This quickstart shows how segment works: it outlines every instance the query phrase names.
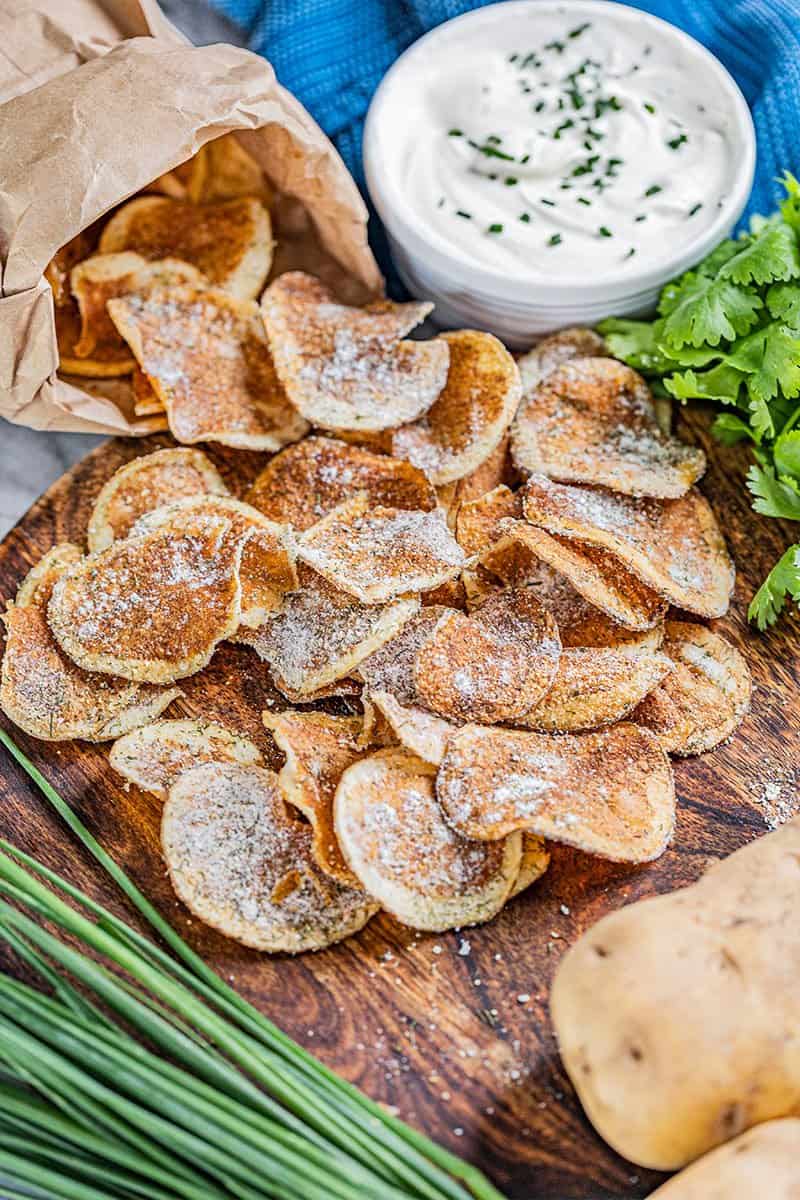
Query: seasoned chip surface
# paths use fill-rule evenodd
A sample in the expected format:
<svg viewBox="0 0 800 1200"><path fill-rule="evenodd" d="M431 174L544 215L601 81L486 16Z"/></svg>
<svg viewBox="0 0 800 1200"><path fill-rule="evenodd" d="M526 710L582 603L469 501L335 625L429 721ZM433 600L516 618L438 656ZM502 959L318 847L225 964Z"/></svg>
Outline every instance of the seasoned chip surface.
<svg viewBox="0 0 800 1200"><path fill-rule="evenodd" d="M132 200L117 211L104 227L98 247L102 254L131 250L149 261L173 257L197 268L213 286L241 299L252 299L260 293L267 276L272 259L272 235L269 214L256 198L246 197L215 204L198 205L164 196L146 196Z"/></svg>
<svg viewBox="0 0 800 1200"><path fill-rule="evenodd" d="M238 448L274 451L303 436L308 426L290 404L277 376L255 303L237 300L217 290L186 288L156 289L144 296L134 295L108 302L108 311L166 409L171 431L178 442L214 441Z"/></svg>
<svg viewBox="0 0 800 1200"><path fill-rule="evenodd" d="M278 374L294 406L306 419L322 429L373 433L414 420L430 408L446 381L449 358L448 344L440 338L425 342L402 341L403 336L426 316L432 306L418 303L400 305L384 300L360 309L340 305L320 281L301 272L287 272L273 281L262 297L262 309Z"/></svg>
<svg viewBox="0 0 800 1200"><path fill-rule="evenodd" d="M640 652L623 646L618 649L607 647L575 647L562 650L558 671L551 687L543 699L518 723L526 727L546 732L579 732L611 725L627 717L642 700L668 676L671 663L664 653L648 651Z"/></svg>
<svg viewBox="0 0 800 1200"><path fill-rule="evenodd" d="M315 436L306 438L273 457L247 492L247 501L273 520L289 524L299 531L308 529L338 505L360 491L366 492L371 504L404 509L433 510L436 506L436 496L431 484L423 472L407 462L371 452L360 447L326 437Z"/></svg>
<svg viewBox="0 0 800 1200"><path fill-rule="evenodd" d="M524 831L522 837L522 854L520 868L516 881L512 889L509 899L518 895L538 880L547 870L550 863L551 855L543 839Z"/></svg>
<svg viewBox="0 0 800 1200"><path fill-rule="evenodd" d="M261 751L250 739L214 722L190 719L159 720L118 738L110 749L109 762L113 769L130 782L162 799L166 798L169 789L181 774L205 762L233 762L243 766L262 765Z"/></svg>
<svg viewBox="0 0 800 1200"><path fill-rule="evenodd" d="M328 876L349 887L360 888L359 880L349 868L341 852L334 827L333 806L336 789L345 770L364 755L360 741L362 718L333 716L317 712L286 712L279 714L264 712L264 723L278 746L286 754L286 761L277 778L283 797L303 813L312 826L311 852L317 865Z"/></svg>
<svg viewBox="0 0 800 1200"><path fill-rule="evenodd" d="M359 675L372 692L390 692L401 704L415 704L418 700L414 676L414 668L417 655L439 624L453 610L441 605L432 605L418 609L390 640L374 652L359 665Z"/></svg>
<svg viewBox="0 0 800 1200"><path fill-rule="evenodd" d="M298 544L298 558L339 587L367 604L376 604L405 593L432 589L458 576L465 562L465 554L449 531L442 513L404 510L370 504L367 496L362 493L340 505L303 535Z"/></svg>
<svg viewBox="0 0 800 1200"><path fill-rule="evenodd" d="M128 347L123 344L101 344L96 346L91 357L80 357L75 350L81 336L81 320L77 305L73 300L65 304L56 306L54 312L55 330L59 356L59 370L63 373L89 379L110 379L130 374L135 365L135 360Z"/></svg>
<svg viewBox="0 0 800 1200"><path fill-rule="evenodd" d="M562 481L603 485L633 496L675 497L683 495L705 470L705 453L661 431L649 387L634 370L610 358L578 357L556 368L528 393L519 408L511 433L512 454L517 469L526 473L539 473Z"/></svg>
<svg viewBox="0 0 800 1200"><path fill-rule="evenodd" d="M82 557L78 548L66 542L54 547L25 578L13 603L2 617L6 630L6 640L0 673L0 707L9 719L32 736L49 742L78 738L96 742L108 740L155 719L181 693L177 690L115 679L83 670L68 658L53 637L45 615L54 583Z"/></svg>
<svg viewBox="0 0 800 1200"><path fill-rule="evenodd" d="M336 791L335 810L336 829L344 854L366 891L402 923L418 929L439 931L486 921L502 907L519 873L522 846L518 834L494 844L472 842L458 836L444 821L434 793L434 768L404 751L384 749L348 768Z"/></svg>
<svg viewBox="0 0 800 1200"><path fill-rule="evenodd" d="M461 479L480 468L498 447L515 414L521 395L521 388L517 366L505 347L491 334L468 330L463 330L441 335L449 348L449 367L445 385L430 409L415 422L397 429L392 436L392 453L423 469L434 484L441 485Z"/></svg>
<svg viewBox="0 0 800 1200"><path fill-rule="evenodd" d="M425 707L449 719L489 723L514 720L527 714L548 691L557 673L561 646L555 622L530 589L509 589L490 597L469 618L454 612L441 621L417 654L414 670L416 691Z"/></svg>
<svg viewBox="0 0 800 1200"><path fill-rule="evenodd" d="M542 340L530 351L518 358L517 363L521 378L523 395L527 395L536 386L552 371L568 360L578 357L601 356L605 354L606 349L604 339L593 330L581 327L571 327L560 331Z"/></svg>
<svg viewBox="0 0 800 1200"><path fill-rule="evenodd" d="M466 837L500 839L513 830L522 829L615 861L647 862L661 855L673 834L675 803L671 764L653 736L634 725L625 723L596 733L557 736L468 725L449 739L437 777L436 792L450 826Z"/></svg>
<svg viewBox="0 0 800 1200"><path fill-rule="evenodd" d="M202 451L184 448L159 450L135 459L121 467L106 483L99 494L89 520L87 539L90 552L95 553L108 547L115 540L126 536L141 516L159 507L185 498L210 494L227 497L228 490L217 470Z"/></svg>
<svg viewBox="0 0 800 1200"><path fill-rule="evenodd" d="M734 568L710 506L696 488L675 500L642 499L619 495L604 488L589 488L559 484L540 476L532 476L523 490L525 515L529 522L612 554L645 584L677 607L705 617L718 617L727 611L734 584Z"/></svg>
<svg viewBox="0 0 800 1200"><path fill-rule="evenodd" d="M403 704L389 691L373 691L368 694L368 699L378 712L398 743L427 763L438 766L442 759L447 741L460 726L414 704Z"/></svg>
<svg viewBox="0 0 800 1200"><path fill-rule="evenodd" d="M506 519L513 519L522 517L522 501L518 494L513 492L506 486L501 484L479 497L461 504L456 519L456 537L465 552L470 555L482 552L502 535L504 528L500 523Z"/></svg>
<svg viewBox="0 0 800 1200"><path fill-rule="evenodd" d="M240 615L239 561L242 547L228 536L231 522L218 516L191 513L176 513L171 522L143 536L126 538L74 565L56 582L48 608L48 622L59 645L80 667L146 682L170 682L197 671L209 661L218 642L235 632Z"/></svg>
<svg viewBox="0 0 800 1200"><path fill-rule="evenodd" d="M181 775L170 789L162 819L162 848L176 894L199 919L242 944L264 951L295 953L322 948L360 931L377 909L362 892L341 887L319 870L312 857L310 825L291 819L279 790L277 776L264 768L227 763L207 763Z"/></svg>

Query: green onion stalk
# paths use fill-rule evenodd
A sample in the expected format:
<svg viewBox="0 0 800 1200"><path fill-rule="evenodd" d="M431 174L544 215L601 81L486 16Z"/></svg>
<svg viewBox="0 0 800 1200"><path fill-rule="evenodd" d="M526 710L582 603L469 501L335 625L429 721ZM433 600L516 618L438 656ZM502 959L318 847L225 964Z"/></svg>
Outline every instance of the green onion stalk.
<svg viewBox="0 0 800 1200"><path fill-rule="evenodd" d="M12 1200L136 1200L384 1200L504 1200L482 1173L395 1117L314 1058L223 981L176 933L108 854L7 733L0 729L0 741L157 935L159 942L148 938L33 857L0 838L0 936L39 986L0 974L0 1194Z"/></svg>

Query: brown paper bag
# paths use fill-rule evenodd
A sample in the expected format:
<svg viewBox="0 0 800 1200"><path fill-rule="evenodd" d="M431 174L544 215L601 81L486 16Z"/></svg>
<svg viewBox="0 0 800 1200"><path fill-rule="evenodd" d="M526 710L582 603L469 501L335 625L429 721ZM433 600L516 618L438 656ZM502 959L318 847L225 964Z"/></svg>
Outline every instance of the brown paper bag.
<svg viewBox="0 0 800 1200"><path fill-rule="evenodd" d="M382 281L366 240L367 209L337 152L299 103L277 83L271 65L250 52L226 45L193 48L169 23L151 0L0 0L0 415L31 428L99 433L136 434L147 432L147 423L135 419L129 381L59 378L52 290L42 274L55 252L79 232L164 173L186 161L206 142L232 131L256 160L279 196L273 217L277 237L276 270L300 265L321 275L346 298L357 303L380 292Z"/></svg>

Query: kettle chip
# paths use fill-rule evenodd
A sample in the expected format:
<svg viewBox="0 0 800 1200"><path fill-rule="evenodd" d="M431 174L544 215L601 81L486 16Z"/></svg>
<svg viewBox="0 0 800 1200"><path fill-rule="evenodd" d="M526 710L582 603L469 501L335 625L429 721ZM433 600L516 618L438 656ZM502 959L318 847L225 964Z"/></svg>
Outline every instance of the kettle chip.
<svg viewBox="0 0 800 1200"><path fill-rule="evenodd" d="M520 872L521 840L519 833L494 843L471 842L455 833L444 820L434 792L435 768L403 750L380 750L347 768L337 787L334 806L336 831L346 859L367 892L401 923L420 930L441 931L486 922L502 908Z"/></svg>
<svg viewBox="0 0 800 1200"><path fill-rule="evenodd" d="M665 654L655 651L640 652L623 646L619 649L610 647L563 647L557 674L550 689L538 705L515 724L544 732L581 732L613 724L626 718L646 696L666 678L671 668L670 661Z"/></svg>
<svg viewBox="0 0 800 1200"><path fill-rule="evenodd" d="M186 718L161 720L118 738L110 748L109 763L116 772L138 787L164 800L171 786L181 774L204 762L232 762L244 766L263 765L262 753L248 737L237 734L214 722Z"/></svg>
<svg viewBox="0 0 800 1200"><path fill-rule="evenodd" d="M479 469L498 448L516 412L521 393L518 371L513 359L499 340L490 334L471 330L462 330L441 335L449 348L449 367L445 385L431 407L413 423L401 426L392 433L392 452L395 457L408 460L425 471L433 484L439 486L462 479Z"/></svg>
<svg viewBox="0 0 800 1200"><path fill-rule="evenodd" d="M156 393L147 377L137 363L134 367L131 377L131 382L134 404L134 415L142 417L161 415L166 417L166 411L162 402Z"/></svg>
<svg viewBox="0 0 800 1200"><path fill-rule="evenodd" d="M324 948L361 930L378 909L361 891L342 887L319 870L313 858L311 826L291 817L279 789L277 775L262 767L217 762L202 764L180 775L170 788L162 819L162 850L176 894L201 921L242 944L261 951L295 953Z"/></svg>
<svg viewBox="0 0 800 1200"><path fill-rule="evenodd" d="M263 294L261 305L276 368L294 407L312 424L330 431L378 432L415 420L430 408L446 383L449 356L445 340L405 341L400 339L425 317L433 306L422 303L396 304L383 300L359 309L338 304L330 291L317 279L301 272L288 272L275 279Z"/></svg>
<svg viewBox="0 0 800 1200"><path fill-rule="evenodd" d="M522 836L522 852L519 873L508 899L515 897L528 888L545 874L550 864L551 854L542 838L523 831Z"/></svg>
<svg viewBox="0 0 800 1200"><path fill-rule="evenodd" d="M416 705L402 704L392 693L384 691L370 691L367 698L380 715L398 743L412 753L427 763L438 766L443 757L447 740L460 726Z"/></svg>
<svg viewBox="0 0 800 1200"><path fill-rule="evenodd" d="M142 515L162 506L187 497L207 495L228 496L229 492L219 473L205 454L198 450L185 448L168 448L138 457L118 469L101 489L89 519L87 538L89 552L95 553L107 548L113 541L126 536Z"/></svg>
<svg viewBox="0 0 800 1200"><path fill-rule="evenodd" d="M77 738L95 742L110 740L156 718L181 694L179 690L112 678L80 669L62 650L53 637L46 619L47 607L55 581L82 558L80 550L67 542L53 547L29 573L2 619L6 629L6 643L0 671L0 707L9 719L33 737L51 742Z"/></svg>
<svg viewBox="0 0 800 1200"><path fill-rule="evenodd" d="M464 837L499 840L515 830L525 830L613 861L636 863L652 861L663 853L672 835L675 816L674 782L668 758L653 736L631 723L623 723L594 733L555 735L468 725L450 738L436 778L436 793L449 825Z"/></svg>
<svg viewBox="0 0 800 1200"><path fill-rule="evenodd" d="M503 531L499 523L506 519L518 519L522 517L522 503L520 497L505 485L501 484L477 498L463 502L459 508L456 520L456 539L468 555L480 554L502 536Z"/></svg>
<svg viewBox="0 0 800 1200"><path fill-rule="evenodd" d="M703 617L719 617L727 611L734 585L734 568L712 510L703 496L694 488L681 498L664 500L624 496L600 487L592 488L560 484L538 475L530 477L523 490L523 506L527 520L554 534L565 536L609 553L651 589L677 607Z"/></svg>
<svg viewBox="0 0 800 1200"><path fill-rule="evenodd" d="M246 501L275 521L292 525L298 531L305 531L358 490L365 492L371 504L404 509L434 510L437 496L424 472L408 462L371 452L360 447L327 437L309 436L275 455L256 479L246 496Z"/></svg>
<svg viewBox="0 0 800 1200"><path fill-rule="evenodd" d="M256 304L234 298L218 290L184 287L156 288L144 295L134 294L107 302L108 312L165 407L173 436L180 443L211 441L242 449L273 451L301 438L309 427L290 404L276 374Z"/></svg>
<svg viewBox="0 0 800 1200"><path fill-rule="evenodd" d="M258 163L242 146L233 132L207 142L194 157L186 188L188 199L195 203L208 203L244 197L257 197L266 208L271 201L271 190Z"/></svg>
<svg viewBox="0 0 800 1200"><path fill-rule="evenodd" d="M170 257L181 260L198 269L213 287L241 300L252 300L261 292L271 264L273 247L270 217L263 205L254 197L243 197L219 203L198 205L164 196L150 195L131 200L120 208L103 228L99 243L99 252L103 254L132 251L149 260Z"/></svg>
<svg viewBox="0 0 800 1200"><path fill-rule="evenodd" d="M511 433L512 456L518 471L545 475L561 481L603 485L632 496L679 497L704 474L706 460L703 451L662 432L648 385L635 371L611 358L578 357L556 368L528 393L519 408Z"/></svg>
<svg viewBox="0 0 800 1200"><path fill-rule="evenodd" d="M406 705L418 703L414 674L414 664L419 651L441 622L453 610L441 605L432 605L418 609L394 636L361 662L358 669L359 675L371 692L390 692L400 704Z"/></svg>
<svg viewBox="0 0 800 1200"><path fill-rule="evenodd" d="M521 379L523 397L527 397L528 393L540 383L547 375L565 362L578 357L592 357L603 356L607 353L604 339L592 329L580 327L569 327L543 339L529 351L518 358L517 363Z"/></svg>

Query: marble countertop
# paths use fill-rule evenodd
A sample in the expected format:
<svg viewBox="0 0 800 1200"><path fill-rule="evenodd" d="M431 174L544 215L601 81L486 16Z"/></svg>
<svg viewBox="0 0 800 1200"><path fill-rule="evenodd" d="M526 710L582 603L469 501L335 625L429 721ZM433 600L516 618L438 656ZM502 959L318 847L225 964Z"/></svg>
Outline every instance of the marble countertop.
<svg viewBox="0 0 800 1200"><path fill-rule="evenodd" d="M0 418L0 538L4 535L47 487L103 439L94 436L44 433L9 424ZM241 33L228 21L210 10L203 0L161 0L162 7L170 19L198 45L219 41L242 43Z"/></svg>

